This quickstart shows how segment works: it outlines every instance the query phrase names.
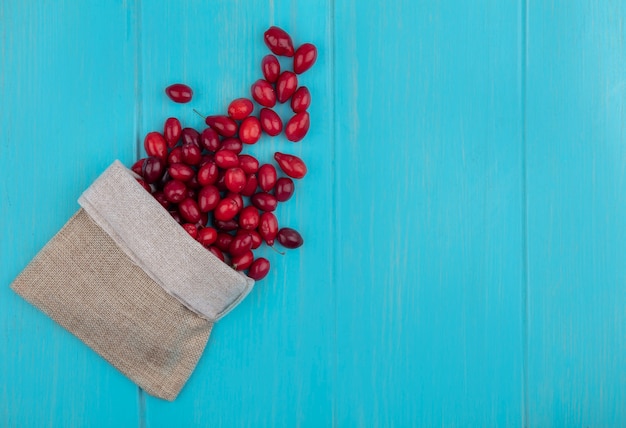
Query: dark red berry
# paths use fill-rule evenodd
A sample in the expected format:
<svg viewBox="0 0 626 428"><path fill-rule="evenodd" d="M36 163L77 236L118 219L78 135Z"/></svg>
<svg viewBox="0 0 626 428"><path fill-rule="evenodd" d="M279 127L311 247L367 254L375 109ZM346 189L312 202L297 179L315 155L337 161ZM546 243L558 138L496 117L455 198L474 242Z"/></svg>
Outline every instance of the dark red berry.
<svg viewBox="0 0 626 428"><path fill-rule="evenodd" d="M178 103L187 103L192 99L193 93L192 89L188 86L184 84L179 83L173 84L167 87L165 91L169 98Z"/></svg>
<svg viewBox="0 0 626 428"><path fill-rule="evenodd" d="M180 140L182 132L182 127L180 122L177 118L171 117L165 121L163 134L165 139L167 143L170 148L174 147L178 142Z"/></svg>
<svg viewBox="0 0 626 428"><path fill-rule="evenodd" d="M251 264L248 271L247 276L256 281L258 281L266 277L270 269L270 263L266 258L260 257L255 260Z"/></svg>
<svg viewBox="0 0 626 428"><path fill-rule="evenodd" d="M214 184L218 179L219 172L217 166L214 162L210 161L203 164L200 168L197 173L197 180L200 185L205 186L210 184Z"/></svg>
<svg viewBox="0 0 626 428"><path fill-rule="evenodd" d="M233 219L226 221L219 220L215 220L214 223L215 226L219 231L228 232L237 230L239 227L237 220Z"/></svg>
<svg viewBox="0 0 626 428"><path fill-rule="evenodd" d="M227 116L221 115L214 115L212 116L207 116L205 120L206 124L212 128L220 135L226 137L230 137L234 136L237 132L238 128L237 124L234 120Z"/></svg>
<svg viewBox="0 0 626 428"><path fill-rule="evenodd" d="M233 167L226 170L224 178L224 182L227 189L232 192L239 193L245 187L247 180L246 175L242 168L237 167Z"/></svg>
<svg viewBox="0 0 626 428"><path fill-rule="evenodd" d="M152 193L152 189L149 184L147 184L144 180L137 178L136 179L136 180L144 189L150 193Z"/></svg>
<svg viewBox="0 0 626 428"><path fill-rule="evenodd" d="M247 230L252 230L256 229L259 223L260 216L258 211L256 207L252 206L244 207L239 214L239 225L242 229Z"/></svg>
<svg viewBox="0 0 626 428"><path fill-rule="evenodd" d="M210 227L206 227L199 230L197 236L197 241L201 243L203 246L207 247L211 245L216 241L217 237L217 232L215 228Z"/></svg>
<svg viewBox="0 0 626 428"><path fill-rule="evenodd" d="M151 132L146 135L144 142L144 147L146 152L148 156L152 156L157 157L163 160L166 160L168 154L167 150L168 146L164 136L157 132Z"/></svg>
<svg viewBox="0 0 626 428"><path fill-rule="evenodd" d="M242 254L232 257L231 261L232 265L236 270L241 271L247 269L252 263L254 259L254 255L250 249Z"/></svg>
<svg viewBox="0 0 626 428"><path fill-rule="evenodd" d="M202 217L198 205L194 199L190 198L186 198L178 204L178 209L180 214L183 219L191 223L196 223L200 221Z"/></svg>
<svg viewBox="0 0 626 428"><path fill-rule="evenodd" d="M143 159L140 159L132 165L131 170L136 174L141 176L143 173L143 169L142 169L144 161L145 163L146 158L141 158ZM257 163L257 168L258 166L258 161Z"/></svg>
<svg viewBox="0 0 626 428"><path fill-rule="evenodd" d="M261 64L262 72L264 77L268 82L272 83L276 82L277 79L280 73L280 64L277 58L273 55L270 54L265 56L262 60Z"/></svg>
<svg viewBox="0 0 626 428"><path fill-rule="evenodd" d="M209 127L202 131L200 138L200 143L203 148L207 150L212 152L216 152L220 148L221 144L219 137L219 135L213 128Z"/></svg>
<svg viewBox="0 0 626 428"><path fill-rule="evenodd" d="M294 50L293 43L290 36L283 29L273 26L264 32L264 41L267 46L275 55L291 57L294 55Z"/></svg>
<svg viewBox="0 0 626 428"><path fill-rule="evenodd" d="M215 241L214 245L222 251L228 251L229 246L232 241L234 237L230 234L225 232L218 232L216 241Z"/></svg>
<svg viewBox="0 0 626 428"><path fill-rule="evenodd" d="M214 210L214 216L216 220L221 220L226 221L232 219L239 212L240 208L239 204L234 198L226 197L220 201Z"/></svg>
<svg viewBox="0 0 626 428"><path fill-rule="evenodd" d="M285 127L285 134L288 140L293 142L297 142L303 139L309 130L310 120L308 111L303 111L294 115L292 118L290 118Z"/></svg>
<svg viewBox="0 0 626 428"><path fill-rule="evenodd" d="M221 146L219 150L228 150L238 154L242 151L243 147L242 142L239 138L231 137L223 140Z"/></svg>
<svg viewBox="0 0 626 428"><path fill-rule="evenodd" d="M240 233L248 233L252 238L252 249L257 249L261 245L263 241L259 233L255 230L242 230L244 229L240 230Z"/></svg>
<svg viewBox="0 0 626 428"><path fill-rule="evenodd" d="M277 174L276 170L274 166L270 164L263 164L259 169L257 174L259 187L265 192L269 192L275 185L277 180Z"/></svg>
<svg viewBox="0 0 626 428"><path fill-rule="evenodd" d="M205 213L211 211L215 209L219 203L221 198L220 193L216 186L209 184L200 189L198 193L198 205L201 212Z"/></svg>
<svg viewBox="0 0 626 428"><path fill-rule="evenodd" d="M265 107L273 107L276 103L276 94L272 85L268 82L262 79L258 79L251 87L251 93L254 100L261 105Z"/></svg>
<svg viewBox="0 0 626 428"><path fill-rule="evenodd" d="M225 169L238 166L239 164L239 160L237 154L229 150L219 150L215 155L215 162L218 167Z"/></svg>
<svg viewBox="0 0 626 428"><path fill-rule="evenodd" d="M167 158L167 162L169 166L170 165L177 163L181 163L183 162L182 149L181 147L174 147L170 152Z"/></svg>
<svg viewBox="0 0 626 428"><path fill-rule="evenodd" d="M192 167L183 163L174 163L169 166L168 171L169 174L173 179L183 181L185 182L190 180L195 176L195 172Z"/></svg>
<svg viewBox="0 0 626 428"><path fill-rule="evenodd" d="M296 91L298 82L296 74L290 71L284 71L279 77L276 83L276 94L278 102L283 103L287 101Z"/></svg>
<svg viewBox="0 0 626 428"><path fill-rule="evenodd" d="M249 116L252 112L254 108L253 102L246 98L238 98L231 102L228 108L228 114L232 119L237 120L242 120Z"/></svg>
<svg viewBox="0 0 626 428"><path fill-rule="evenodd" d="M279 243L283 246L290 249L294 249L300 247L303 243L303 239L299 233L295 230L291 228L286 227L280 229L276 237Z"/></svg>
<svg viewBox="0 0 626 428"><path fill-rule="evenodd" d="M199 147L200 143L200 135L195 129L187 127L187 128L182 129L181 134L182 143L187 144L192 143Z"/></svg>
<svg viewBox="0 0 626 428"><path fill-rule="evenodd" d="M163 190L164 195L167 201L174 203L178 203L182 201L186 197L187 193L187 189L186 185L182 182L178 180L170 180L164 185Z"/></svg>
<svg viewBox="0 0 626 428"><path fill-rule="evenodd" d="M272 195L264 192L254 194L251 198L251 201L254 206L260 210L265 211L274 211L277 206L277 202L276 198Z"/></svg>
<svg viewBox="0 0 626 428"><path fill-rule="evenodd" d="M260 235L265 242L270 246L274 244L274 240L277 234L278 230L278 224L276 216L270 212L265 212L260 216L259 225L257 229Z"/></svg>
<svg viewBox="0 0 626 428"><path fill-rule="evenodd" d="M266 133L271 136L276 136L280 134L283 128L283 124L281 119L279 115L274 111L268 108L263 108L260 112L260 121L262 130Z"/></svg>
<svg viewBox="0 0 626 428"><path fill-rule="evenodd" d="M307 171L306 165L299 157L292 155L277 152L274 154L274 158L277 162L282 170L286 174L290 177L297 179L301 179L306 175Z"/></svg>
<svg viewBox="0 0 626 428"><path fill-rule="evenodd" d="M183 162L189 165L196 165L200 163L202 157L202 153L199 146L191 142L187 142L182 145L182 154Z"/></svg>
<svg viewBox="0 0 626 428"><path fill-rule="evenodd" d="M239 137L242 143L249 144L255 144L260 139L261 135L261 125L259 119L253 116L245 118L241 124L239 131Z"/></svg>
<svg viewBox="0 0 626 428"><path fill-rule="evenodd" d="M153 197L166 209L169 209L171 205L170 203L165 196L163 192L164 191L157 191L153 193Z"/></svg>
<svg viewBox="0 0 626 428"><path fill-rule="evenodd" d="M296 74L300 74L306 71L311 68L314 64L317 58L317 49L313 44L309 43L304 43L297 49L294 55L293 65L293 69Z"/></svg>
<svg viewBox="0 0 626 428"><path fill-rule="evenodd" d="M241 154L239 157L239 166L243 169L246 174L251 174L257 172L259 167L259 163L257 159L250 155L245 154Z"/></svg>
<svg viewBox="0 0 626 428"><path fill-rule="evenodd" d="M287 177L282 177L277 180L274 190L274 195L278 202L284 202L288 200L293 195L295 187L293 180Z"/></svg>
<svg viewBox="0 0 626 428"><path fill-rule="evenodd" d="M296 90L296 92L292 95L291 102L291 107L294 113L299 113L307 110L310 105L311 101L311 96L309 91L307 87L303 86Z"/></svg>
<svg viewBox="0 0 626 428"><path fill-rule="evenodd" d="M258 185L258 181L256 175L257 174L251 174L247 176L246 186L245 184L244 188L240 191L241 195L246 196L251 196L256 192Z"/></svg>
<svg viewBox="0 0 626 428"><path fill-rule="evenodd" d="M142 163L142 175L144 180L149 184L157 182L163 175L165 171L165 164L163 160L157 157L150 156Z"/></svg>
<svg viewBox="0 0 626 428"><path fill-rule="evenodd" d="M252 242L252 237L248 234L239 234L234 237L229 246L228 252L232 257L238 256L242 254L251 250Z"/></svg>
<svg viewBox="0 0 626 428"><path fill-rule="evenodd" d="M198 229L196 225L191 223L186 223L182 224L182 226L188 233L193 239L196 239L198 233Z"/></svg>

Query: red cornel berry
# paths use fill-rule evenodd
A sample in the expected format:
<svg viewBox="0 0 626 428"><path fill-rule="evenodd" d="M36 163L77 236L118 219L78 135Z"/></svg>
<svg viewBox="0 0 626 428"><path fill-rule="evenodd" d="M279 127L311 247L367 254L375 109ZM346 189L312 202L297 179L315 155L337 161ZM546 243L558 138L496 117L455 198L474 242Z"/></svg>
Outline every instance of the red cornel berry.
<svg viewBox="0 0 626 428"><path fill-rule="evenodd" d="M288 176L296 179L300 179L304 177L307 172L307 168L304 162L299 157L292 155L276 152L274 155L275 160L276 160L280 167Z"/></svg>
<svg viewBox="0 0 626 428"><path fill-rule="evenodd" d="M305 72L313 66L317 58L317 49L313 44L309 43L305 43L298 48L294 54L293 69L296 74L300 74Z"/></svg>
<svg viewBox="0 0 626 428"><path fill-rule="evenodd" d="M264 41L267 46L275 55L291 57L294 56L294 49L291 37L283 29L273 26L264 32Z"/></svg>
<svg viewBox="0 0 626 428"><path fill-rule="evenodd" d="M169 98L178 103L187 103L192 99L193 93L192 89L188 86L180 83L176 83L169 86L165 89L165 91Z"/></svg>

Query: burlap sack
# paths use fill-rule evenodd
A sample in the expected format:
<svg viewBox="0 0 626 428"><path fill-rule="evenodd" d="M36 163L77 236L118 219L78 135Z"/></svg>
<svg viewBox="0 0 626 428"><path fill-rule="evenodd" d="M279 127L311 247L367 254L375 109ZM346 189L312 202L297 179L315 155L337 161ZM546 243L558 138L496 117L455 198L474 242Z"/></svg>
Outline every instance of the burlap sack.
<svg viewBox="0 0 626 428"><path fill-rule="evenodd" d="M153 198L136 181L132 173L116 161L85 192L79 200L81 208L49 242L14 281L11 288L80 339L151 395L171 400L176 397L194 369L206 345L214 322L226 314L248 294L254 283L251 279L227 266L189 236Z"/></svg>

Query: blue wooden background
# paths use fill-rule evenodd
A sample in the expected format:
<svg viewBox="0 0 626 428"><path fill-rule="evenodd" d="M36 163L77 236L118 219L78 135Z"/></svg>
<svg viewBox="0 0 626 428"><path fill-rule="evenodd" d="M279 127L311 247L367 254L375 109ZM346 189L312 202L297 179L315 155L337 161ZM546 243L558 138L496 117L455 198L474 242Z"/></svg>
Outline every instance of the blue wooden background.
<svg viewBox="0 0 626 428"><path fill-rule="evenodd" d="M2 0L0 14L0 427L336 426L441 426L626 427L626 5L622 0L450 0L342 1L338 0L198 1L133 0L101 1ZM167 102L162 88L180 80L196 89L193 106L206 113L224 112L230 99L247 95L266 51L261 33L274 23L288 30L298 44L309 40L319 46L319 62L302 79L313 95L311 132L298 146L282 138L264 139L253 149L264 160L280 148L306 158L311 173L298 185L297 197L278 209L281 223L301 229L307 244L284 257L268 251L274 270L233 313L217 324L197 369L178 399L173 404L146 395L92 351L7 288L17 274L77 209L76 197L117 157L129 166L139 154L144 133L160 129L165 118L176 114L189 126L202 125L189 106Z"/></svg>

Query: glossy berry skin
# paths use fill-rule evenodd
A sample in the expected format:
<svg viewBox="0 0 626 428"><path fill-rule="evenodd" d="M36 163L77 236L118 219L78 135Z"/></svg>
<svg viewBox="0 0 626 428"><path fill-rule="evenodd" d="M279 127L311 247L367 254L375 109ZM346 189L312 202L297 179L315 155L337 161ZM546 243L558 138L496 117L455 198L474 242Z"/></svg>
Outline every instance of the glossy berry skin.
<svg viewBox="0 0 626 428"><path fill-rule="evenodd" d="M211 116L207 116L205 120L206 124L212 128L220 135L226 137L233 137L237 133L238 129L237 123L234 120L227 116L221 115L215 115Z"/></svg>
<svg viewBox="0 0 626 428"><path fill-rule="evenodd" d="M313 44L309 43L304 43L297 49L294 55L293 65L293 69L296 74L300 74L306 71L312 67L316 61L317 57L317 49Z"/></svg>
<svg viewBox="0 0 626 428"><path fill-rule="evenodd" d="M298 83L297 75L290 71L284 71L279 77L276 83L276 94L278 102L283 103L290 99L297 89Z"/></svg>
<svg viewBox="0 0 626 428"><path fill-rule="evenodd" d="M143 162L142 167L142 176L146 183L151 184L157 182L163 175L165 171L165 165L164 161L157 157L150 156Z"/></svg>
<svg viewBox="0 0 626 428"><path fill-rule="evenodd" d="M182 154L183 162L188 165L196 165L200 163L202 156L201 150L199 146L191 142L187 142L182 145Z"/></svg>
<svg viewBox="0 0 626 428"><path fill-rule="evenodd" d="M228 192L226 196L226 198L231 198L236 202L239 212L242 208L243 210L243 200L242 196L238 193L232 192Z"/></svg>
<svg viewBox="0 0 626 428"><path fill-rule="evenodd" d="M262 239L269 245L273 245L276 236L278 232L278 224L276 216L270 212L266 212L260 215L259 225L257 229Z"/></svg>
<svg viewBox="0 0 626 428"><path fill-rule="evenodd" d="M261 126L259 119L253 116L251 116L245 119L244 119L240 126L239 133L239 137L242 143L247 144L253 144L257 143L261 136L262 131Z"/></svg>
<svg viewBox="0 0 626 428"><path fill-rule="evenodd" d="M183 162L182 149L179 145L178 147L174 147L170 152L167 158L167 162L169 165L177 163L181 163Z"/></svg>
<svg viewBox="0 0 626 428"><path fill-rule="evenodd" d="M216 241L215 241L214 245L222 251L228 251L229 246L232 241L234 237L231 235L225 232L218 232Z"/></svg>
<svg viewBox="0 0 626 428"><path fill-rule="evenodd" d="M200 136L200 145L205 149L209 151L214 152L218 150L221 146L221 142L219 138L219 134L212 128L210 127L203 130Z"/></svg>
<svg viewBox="0 0 626 428"><path fill-rule="evenodd" d="M242 120L249 116L252 112L254 108L253 102L246 98L238 98L231 102L228 108L228 114L232 119L237 120Z"/></svg>
<svg viewBox="0 0 626 428"><path fill-rule="evenodd" d="M282 131L283 127L282 121L279 115L274 111L268 108L263 108L260 112L260 121L262 130L266 133L271 136L275 136L279 135Z"/></svg>
<svg viewBox="0 0 626 428"><path fill-rule="evenodd" d="M256 207L252 206L249 206L242 209L239 214L239 225L241 229L248 230L252 230L256 229L259 223L260 216L258 211Z"/></svg>
<svg viewBox="0 0 626 428"><path fill-rule="evenodd" d="M226 138L222 140L222 144L219 150L228 150L238 154L242 151L243 147L242 142L239 138L233 137L229 137L231 138Z"/></svg>
<svg viewBox="0 0 626 428"><path fill-rule="evenodd" d="M266 81L272 83L276 82L280 73L280 64L277 58L273 55L270 54L265 56L262 60L261 65L263 75Z"/></svg>
<svg viewBox="0 0 626 428"><path fill-rule="evenodd" d="M256 281L258 281L266 277L270 269L270 263L266 258L260 257L255 260L251 264L248 271L247 276Z"/></svg>
<svg viewBox="0 0 626 428"><path fill-rule="evenodd" d="M243 169L246 174L252 174L257 172L259 167L259 163L257 159L250 155L244 154L239 155L239 167Z"/></svg>
<svg viewBox="0 0 626 428"><path fill-rule="evenodd" d="M265 192L269 192L275 185L277 180L277 174L276 170L274 166L270 164L263 164L259 169L257 174L259 187Z"/></svg>
<svg viewBox="0 0 626 428"><path fill-rule="evenodd" d="M177 144L181 137L182 131L182 127L180 122L177 118L171 117L165 121L163 134L169 148L173 147Z"/></svg>
<svg viewBox="0 0 626 428"><path fill-rule="evenodd" d="M243 270L248 269L254 260L254 255L250 249L242 254L232 257L231 261L233 268L239 271Z"/></svg>
<svg viewBox="0 0 626 428"><path fill-rule="evenodd" d="M214 246L210 246L209 245L208 250L220 260L221 260L223 263L225 259L223 254L221 250L218 248Z"/></svg>
<svg viewBox="0 0 626 428"><path fill-rule="evenodd" d="M196 130L192 128L187 127L182 129L181 133L181 137L183 145L192 143L198 146L200 145L200 134Z"/></svg>
<svg viewBox="0 0 626 428"><path fill-rule="evenodd" d="M244 187L240 192L242 196L251 196L256 192L258 185L258 180L256 174L251 174L247 176L247 179L246 184Z"/></svg>
<svg viewBox="0 0 626 428"><path fill-rule="evenodd" d="M251 198L251 202L254 206L260 210L267 212L275 210L277 206L277 202L276 198L272 195L264 192L254 194Z"/></svg>
<svg viewBox="0 0 626 428"><path fill-rule="evenodd" d="M224 232L228 232L237 230L239 227L238 222L234 219L232 219L227 221L215 220L214 223L215 227L219 230Z"/></svg>
<svg viewBox="0 0 626 428"><path fill-rule="evenodd" d="M290 118L285 127L285 134L288 140L293 142L297 142L302 140L305 136L309 130L310 122L309 113L306 111L295 114L292 118Z"/></svg>
<svg viewBox="0 0 626 428"><path fill-rule="evenodd" d="M265 80L259 78L251 87L251 93L254 100L259 104L265 107L273 107L276 103L276 94L271 84Z"/></svg>
<svg viewBox="0 0 626 428"><path fill-rule="evenodd" d="M215 158L214 160L217 166L224 169L235 167L239 165L239 160L237 154L231 151L227 150L220 150L215 154Z"/></svg>
<svg viewBox="0 0 626 428"><path fill-rule="evenodd" d="M168 146L164 136L157 132L151 132L146 135L144 142L144 148L148 156L152 156L157 157L163 160L166 160L168 154L167 152Z"/></svg>
<svg viewBox="0 0 626 428"><path fill-rule="evenodd" d="M198 183L202 186L207 186L205 185L214 184L218 180L219 172L217 165L214 162L210 161L201 166L197 173L197 179Z"/></svg>
<svg viewBox="0 0 626 428"><path fill-rule="evenodd" d="M266 45L275 55L291 57L294 56L294 49L291 37L283 29L273 26L264 32L264 40Z"/></svg>
<svg viewBox="0 0 626 428"><path fill-rule="evenodd" d="M191 198L187 198L180 202L178 206L178 210L180 214L183 219L190 223L195 223L199 222L202 218L200 210L195 200Z"/></svg>
<svg viewBox="0 0 626 428"><path fill-rule="evenodd" d="M303 178L307 174L307 169L305 163L299 157L292 155L276 152L274 155L274 159L276 160L280 167L283 172L292 178L299 179Z"/></svg>
<svg viewBox="0 0 626 428"><path fill-rule="evenodd" d="M170 203L166 198L163 192L161 191L157 191L152 194L153 196L165 209L169 209L171 204Z"/></svg>
<svg viewBox="0 0 626 428"><path fill-rule="evenodd" d="M197 196L198 204L200 211L204 213L209 212L215 209L219 203L221 198L219 190L213 185L210 184L205 186L199 191Z"/></svg>
<svg viewBox="0 0 626 428"><path fill-rule="evenodd" d="M176 83L169 86L165 89L165 91L169 98L178 103L187 103L192 99L193 93L192 89L188 86L180 83Z"/></svg>
<svg viewBox="0 0 626 428"><path fill-rule="evenodd" d="M195 171L190 166L183 163L175 163L170 165L168 172L173 179L178 180L185 182L190 180L195 176Z"/></svg>
<svg viewBox="0 0 626 428"><path fill-rule="evenodd" d="M280 244L286 248L293 249L297 248L303 245L303 239L301 235L295 229L285 227L280 229L277 234L276 238Z"/></svg>
<svg viewBox="0 0 626 428"><path fill-rule="evenodd" d="M251 250L252 242L252 237L248 234L241 234L235 236L231 242L228 250L229 254L234 257L242 254Z"/></svg>
<svg viewBox="0 0 626 428"><path fill-rule="evenodd" d="M197 238L198 230L197 226L195 224L189 223L185 223L181 225L193 239L196 239Z"/></svg>
<svg viewBox="0 0 626 428"><path fill-rule="evenodd" d="M143 172L142 171L143 164L147 158L144 158L140 159L132 165L131 170L136 174L141 176ZM257 163L257 168L258 166L258 161Z"/></svg>
<svg viewBox="0 0 626 428"><path fill-rule="evenodd" d="M226 197L220 201L214 210L214 216L216 220L228 221L235 217L235 215L240 211L240 207L237 201L232 198Z"/></svg>
<svg viewBox="0 0 626 428"><path fill-rule="evenodd" d="M294 192L295 188L294 183L292 179L287 177L282 177L278 179L274 188L274 196L278 202L284 202L290 199Z"/></svg>
<svg viewBox="0 0 626 428"><path fill-rule="evenodd" d="M259 248L263 241L259 233L255 230L240 230L240 233L249 233L252 238L252 249L256 249Z"/></svg>
<svg viewBox="0 0 626 428"><path fill-rule="evenodd" d="M206 247L210 246L216 241L217 237L217 232L215 228L209 227L205 227L197 231L198 233L196 239L199 243Z"/></svg>
<svg viewBox="0 0 626 428"><path fill-rule="evenodd" d="M294 113L299 113L305 111L309 108L311 101L311 96L309 91L306 86L302 86L295 91L291 98L291 107Z"/></svg>
<svg viewBox="0 0 626 428"><path fill-rule="evenodd" d="M182 201L187 195L187 189L186 185L182 182L177 180L170 180L164 185L163 192L166 200L172 203L178 203Z"/></svg>
<svg viewBox="0 0 626 428"><path fill-rule="evenodd" d="M224 178L224 182L227 189L232 192L239 193L245 187L247 180L246 175L242 168L237 167L233 167L226 170Z"/></svg>

